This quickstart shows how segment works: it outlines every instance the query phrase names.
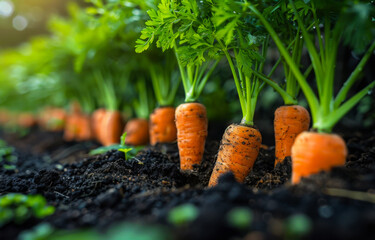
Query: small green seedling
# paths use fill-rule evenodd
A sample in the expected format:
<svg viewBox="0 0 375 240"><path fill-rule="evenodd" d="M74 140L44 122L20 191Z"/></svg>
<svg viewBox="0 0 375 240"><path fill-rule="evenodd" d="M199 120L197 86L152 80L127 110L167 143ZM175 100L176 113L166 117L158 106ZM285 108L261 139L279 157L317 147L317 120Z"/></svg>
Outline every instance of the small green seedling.
<svg viewBox="0 0 375 240"><path fill-rule="evenodd" d="M253 218L253 214L251 210L247 208L243 207L236 207L238 208L234 208L228 212L227 216L227 220L230 225L239 229L244 229L249 228L250 224L251 225Z"/></svg>
<svg viewBox="0 0 375 240"><path fill-rule="evenodd" d="M40 195L27 195L16 193L10 193L0 197L0 227L10 222L14 222L19 225L31 217L42 218L50 215L54 213L55 209L53 206L48 206L44 197Z"/></svg>
<svg viewBox="0 0 375 240"><path fill-rule="evenodd" d="M175 207L171 210L168 215L168 221L173 224L173 225L178 226L184 225L194 220L198 217L199 213L199 210L194 205L190 204L186 204Z"/></svg>
<svg viewBox="0 0 375 240"><path fill-rule="evenodd" d="M297 214L290 217L286 220L286 227L285 225L286 233L286 239L299 239L308 234L312 229L312 223L310 219L310 218L305 215L301 214Z"/></svg>
<svg viewBox="0 0 375 240"><path fill-rule="evenodd" d="M121 139L120 144L115 144L113 145L100 147L90 151L90 155L102 154L107 152L111 150L115 150L123 152L125 156L125 160L127 160L133 158L138 152L144 148L143 146L134 147L132 148L126 145L125 142L126 136L126 132L121 136L120 141Z"/></svg>
<svg viewBox="0 0 375 240"><path fill-rule="evenodd" d="M13 170L17 167L13 164L17 161L17 156L14 155L14 148L9 146L7 146L6 142L0 139L0 166L1 164L3 168L7 170Z"/></svg>

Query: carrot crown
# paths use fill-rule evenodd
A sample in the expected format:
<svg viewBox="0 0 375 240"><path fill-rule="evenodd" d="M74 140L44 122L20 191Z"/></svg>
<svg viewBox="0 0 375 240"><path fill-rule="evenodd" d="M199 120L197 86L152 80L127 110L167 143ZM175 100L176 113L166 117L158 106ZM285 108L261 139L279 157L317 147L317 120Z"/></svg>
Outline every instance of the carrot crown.
<svg viewBox="0 0 375 240"><path fill-rule="evenodd" d="M331 132L335 124L367 94L369 90L375 86L375 81L372 82L345 102L344 101L350 89L359 78L361 72L375 48L374 34L375 30L370 17L362 17L369 16L374 10L374 5L347 0L340 4L322 4L317 0L306 3L303 1L298 1L299 7L298 11L295 5L295 1L290 0L289 5L301 31L301 35L310 57L315 75L315 81L317 88L317 96L314 92L312 86L307 82L306 77L300 70L298 65L294 62L287 49L275 30L255 5L248 3L249 9L258 17L273 39L282 56L297 80L308 102L312 116L313 124L313 128L321 132ZM363 50L369 43L370 45L360 61L342 87L335 98L333 95L334 90L335 66L337 51L341 40L348 44L357 50ZM309 31L309 27L302 22L301 12L309 15L313 20L314 26L313 31ZM318 40L318 47L314 44L314 37ZM324 33L319 29L323 25ZM372 35L366 38L360 36ZM316 35L312 38L312 33ZM356 29L353 33L352 29Z"/></svg>

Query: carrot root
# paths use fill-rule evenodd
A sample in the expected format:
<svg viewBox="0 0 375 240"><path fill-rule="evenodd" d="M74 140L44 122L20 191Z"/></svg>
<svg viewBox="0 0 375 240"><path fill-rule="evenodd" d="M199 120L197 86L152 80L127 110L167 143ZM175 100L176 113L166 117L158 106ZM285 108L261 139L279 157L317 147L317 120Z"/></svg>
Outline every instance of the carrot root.
<svg viewBox="0 0 375 240"><path fill-rule="evenodd" d="M121 138L123 127L124 129L121 113L118 111L107 111L102 121L103 125L101 131L103 131L102 136L102 145L107 146L121 142L120 141L120 136Z"/></svg>
<svg viewBox="0 0 375 240"><path fill-rule="evenodd" d="M177 132L177 136L180 160L180 167L181 171L187 171L193 169L193 165L201 163L204 151L205 143L208 132L207 131L208 124L206 110L205 106L199 103L185 103L178 106L175 113Z"/></svg>
<svg viewBox="0 0 375 240"><path fill-rule="evenodd" d="M324 170L327 171L336 166L344 166L347 155L347 150L345 142L339 135L322 133L308 132L303 132L297 136L292 148L292 183L294 184L299 183L302 177L306 177Z"/></svg>
<svg viewBox="0 0 375 240"><path fill-rule="evenodd" d="M93 133L95 138L99 143L103 144L103 139L102 135L103 131L103 120L106 114L106 110L104 108L100 108L96 110L95 110L92 115L92 123Z"/></svg>
<svg viewBox="0 0 375 240"><path fill-rule="evenodd" d="M302 132L308 130L310 123L310 116L308 112L304 107L297 105L290 106L282 106L278 108L275 112L274 124L275 140L275 166L279 163L284 161L285 157L291 156L291 149L296 137Z"/></svg>
<svg viewBox="0 0 375 240"><path fill-rule="evenodd" d="M177 132L175 120L175 108L171 107L161 107L154 110L154 111L150 116L150 141L151 145L155 145L157 143L174 142L177 138Z"/></svg>
<svg viewBox="0 0 375 240"><path fill-rule="evenodd" d="M76 140L81 141L87 141L92 139L93 137L93 135L91 123L91 117L88 115L82 114L78 116L77 123L77 129Z"/></svg>
<svg viewBox="0 0 375 240"><path fill-rule="evenodd" d="M248 126L232 124L226 129L222 139L217 159L209 182L209 186L217 185L219 176L228 172L232 172L238 182L243 182L246 176L249 174L258 155L262 140L260 132L256 129Z"/></svg>
<svg viewBox="0 0 375 240"><path fill-rule="evenodd" d="M133 119L129 121L128 122L125 127L125 132L127 133L125 143L129 145L138 146L143 145L147 145L149 141L149 125L148 120L144 119L136 118L138 119Z"/></svg>

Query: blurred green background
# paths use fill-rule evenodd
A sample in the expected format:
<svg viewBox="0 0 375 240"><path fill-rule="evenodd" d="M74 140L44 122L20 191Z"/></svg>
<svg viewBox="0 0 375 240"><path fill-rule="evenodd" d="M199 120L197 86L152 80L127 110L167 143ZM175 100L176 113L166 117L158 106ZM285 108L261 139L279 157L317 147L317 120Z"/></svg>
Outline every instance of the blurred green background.
<svg viewBox="0 0 375 240"><path fill-rule="evenodd" d="M86 4L84 0L72 0L68 1L64 0L0 0L0 50L11 47L17 46L22 43L28 41L33 36L43 34L47 34L47 21L54 15L58 15L67 16L67 4L70 2L74 2L82 6Z"/></svg>

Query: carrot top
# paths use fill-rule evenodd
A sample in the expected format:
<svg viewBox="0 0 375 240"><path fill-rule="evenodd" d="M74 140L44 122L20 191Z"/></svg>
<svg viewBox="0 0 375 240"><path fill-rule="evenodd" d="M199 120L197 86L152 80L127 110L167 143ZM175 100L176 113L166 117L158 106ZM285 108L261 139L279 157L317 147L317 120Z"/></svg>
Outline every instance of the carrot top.
<svg viewBox="0 0 375 240"><path fill-rule="evenodd" d="M147 27L143 29L140 38L138 39L135 51L140 53L148 49L153 42L156 41L156 46L160 48L164 51L168 49L173 49L176 57L185 93L185 102L193 102L197 101L205 86L209 78L212 74L220 59L220 56L212 54L202 45L194 45L201 50L198 55L188 47L194 43L190 40L193 36L199 39L199 34L203 34L205 23L200 22L199 18L202 14L202 9L199 8L196 1L189 1L163 0L158 6L158 10L152 9L148 11L150 20L146 22ZM194 59L194 62L189 62L188 59ZM207 42L207 45L213 43ZM211 59L209 62L206 58Z"/></svg>
<svg viewBox="0 0 375 240"><path fill-rule="evenodd" d="M313 128L320 132L331 132L335 124L367 94L375 85L375 81L373 81L360 91L346 101L344 101L350 89L359 78L362 70L375 48L375 27L370 17L362 17L368 16L373 12L375 8L373 4L364 3L350 0L346 0L341 4L323 4L319 1L295 1L289 0L289 6L292 10L293 17L297 20L298 26L301 32L301 36L310 56L315 77L315 81L317 89L317 96L297 64L293 60L283 42L276 31L262 13L258 10L256 6L250 3L247 4L252 13L256 15L267 30L274 41L286 63L290 68L303 91L309 105L312 116ZM348 44L358 51L365 49L365 46L370 45L360 61L335 97L334 92L335 66L339 45L343 41ZM314 27L312 30L303 22L301 14L307 15L313 19ZM324 30L324 36L320 30L321 25ZM315 44L315 39L318 39L318 48ZM311 34L315 34L313 39ZM298 2L298 8L295 6ZM369 33L372 37L368 37ZM364 32L363 38L361 37Z"/></svg>
<svg viewBox="0 0 375 240"><path fill-rule="evenodd" d="M180 84L180 80L178 78L178 74L175 70L176 64L176 60L174 56L170 52L165 52L165 58L158 59L159 62L149 62L148 66L156 99L160 107L161 106L172 106L175 100L176 95Z"/></svg>

